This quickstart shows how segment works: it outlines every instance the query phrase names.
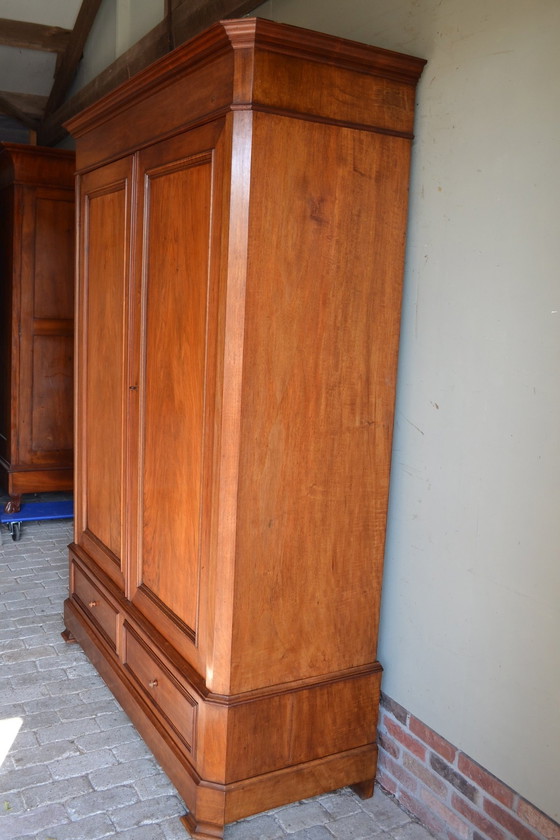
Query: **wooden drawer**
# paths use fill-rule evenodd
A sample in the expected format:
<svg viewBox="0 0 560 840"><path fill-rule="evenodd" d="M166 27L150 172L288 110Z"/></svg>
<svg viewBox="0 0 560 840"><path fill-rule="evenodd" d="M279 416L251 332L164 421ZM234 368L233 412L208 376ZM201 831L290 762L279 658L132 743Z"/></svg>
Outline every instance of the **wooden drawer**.
<svg viewBox="0 0 560 840"><path fill-rule="evenodd" d="M123 658L125 667L136 683L158 712L158 717L180 740L190 753L194 753L197 703L172 672L129 625L125 622L125 641Z"/></svg>
<svg viewBox="0 0 560 840"><path fill-rule="evenodd" d="M118 611L109 601L103 593L98 584L84 572L80 566L72 562L72 595L93 623L97 627L114 650L117 650Z"/></svg>

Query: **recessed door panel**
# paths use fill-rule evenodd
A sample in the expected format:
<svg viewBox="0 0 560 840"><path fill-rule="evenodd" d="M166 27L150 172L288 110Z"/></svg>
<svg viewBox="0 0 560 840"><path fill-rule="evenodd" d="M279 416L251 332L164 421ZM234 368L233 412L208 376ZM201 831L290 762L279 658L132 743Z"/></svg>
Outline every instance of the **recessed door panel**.
<svg viewBox="0 0 560 840"><path fill-rule="evenodd" d="M12 380L14 375L12 353L13 258L11 245L14 233L13 228L13 208L15 199L12 188L5 188L0 191L0 244L0 332L0 458L9 462L12 457L12 437L11 433L12 423Z"/></svg>
<svg viewBox="0 0 560 840"><path fill-rule="evenodd" d="M73 339L71 335L35 335L33 342L32 388L34 409L31 421L31 443L33 451L53 456L72 451L73 441L73 416L72 412L73 398Z"/></svg>
<svg viewBox="0 0 560 840"><path fill-rule="evenodd" d="M71 468L73 456L73 391L74 223L74 193L68 190L42 187L26 190L22 196L23 210L22 225L19 366L19 415L17 423L18 457L21 463L46 468L51 466Z"/></svg>
<svg viewBox="0 0 560 840"><path fill-rule="evenodd" d="M128 344L129 280L128 227L130 162L125 160L106 167L82 179L82 207L81 234L84 238L82 272L82 298L79 302L79 361L82 385L78 397L79 439L79 470L83 472L85 493L77 506L77 538L110 576L123 586L122 569L124 552L126 437L128 425L128 393L127 381L129 358Z"/></svg>
<svg viewBox="0 0 560 840"><path fill-rule="evenodd" d="M33 312L34 319L65 319L72 320L74 315L74 222L74 195L43 195L39 194L35 206L35 228Z"/></svg>
<svg viewBox="0 0 560 840"><path fill-rule="evenodd" d="M212 160L211 153L202 153L147 171L145 178L145 254L144 295L145 317L143 406L144 412L141 503L142 511L142 588L195 638L198 606L203 468L205 385Z"/></svg>
<svg viewBox="0 0 560 840"><path fill-rule="evenodd" d="M135 525L131 529L131 570L129 596L135 606L201 674L205 673L208 638L207 606L211 581L210 537L214 515L214 445L217 383L219 379L222 293L221 254L229 233L224 214L229 195L224 187L229 173L228 146L231 137L226 121L219 120L139 152L137 176L138 206L135 258L137 285L141 289L138 318L134 330L139 346L138 441L133 461L138 464L138 488L133 500Z"/></svg>

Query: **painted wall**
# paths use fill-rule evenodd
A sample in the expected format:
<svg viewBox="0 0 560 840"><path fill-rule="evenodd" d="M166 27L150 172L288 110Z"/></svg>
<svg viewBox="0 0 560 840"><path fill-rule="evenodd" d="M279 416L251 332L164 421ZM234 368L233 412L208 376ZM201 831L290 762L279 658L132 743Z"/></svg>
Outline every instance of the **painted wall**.
<svg viewBox="0 0 560 840"><path fill-rule="evenodd" d="M37 23L51 26L55 26L72 29L75 23L81 0L48 0L48 3L43 2L39 4L36 0L2 0L2 18Z"/></svg>
<svg viewBox="0 0 560 840"><path fill-rule="evenodd" d="M418 96L390 508L379 657L385 667L384 688L388 694L556 820L560 820L560 159L560 49L560 4L553 0L309 0L270 0L258 9L265 16L428 58Z"/></svg>

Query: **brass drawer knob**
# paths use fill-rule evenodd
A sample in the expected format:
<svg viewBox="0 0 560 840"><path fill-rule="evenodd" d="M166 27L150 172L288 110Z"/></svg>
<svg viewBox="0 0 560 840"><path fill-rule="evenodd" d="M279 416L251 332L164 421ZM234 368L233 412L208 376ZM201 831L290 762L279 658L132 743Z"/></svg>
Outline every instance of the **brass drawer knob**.
<svg viewBox="0 0 560 840"><path fill-rule="evenodd" d="M151 679L148 684L151 689L157 688L158 684L158 680L156 679Z"/></svg>
<svg viewBox="0 0 560 840"><path fill-rule="evenodd" d="M99 602L94 600L93 600L88 603L89 608L92 609L98 606Z"/></svg>

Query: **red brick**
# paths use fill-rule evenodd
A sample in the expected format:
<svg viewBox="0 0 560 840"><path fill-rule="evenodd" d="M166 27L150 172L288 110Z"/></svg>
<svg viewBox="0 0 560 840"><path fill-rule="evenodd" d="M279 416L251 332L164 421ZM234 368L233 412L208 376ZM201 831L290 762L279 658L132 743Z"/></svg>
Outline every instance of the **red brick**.
<svg viewBox="0 0 560 840"><path fill-rule="evenodd" d="M402 765L395 761L386 753L379 753L378 758L378 765L397 780L403 787L415 793L417 786L417 781Z"/></svg>
<svg viewBox="0 0 560 840"><path fill-rule="evenodd" d="M398 788L398 783L382 768L378 765L376 777L376 781L379 786L384 790L392 795L396 795Z"/></svg>
<svg viewBox="0 0 560 840"><path fill-rule="evenodd" d="M474 782L480 788L490 796L509 808L513 808L514 794L512 790L461 752L458 758L458 767L460 771Z"/></svg>
<svg viewBox="0 0 560 840"><path fill-rule="evenodd" d="M464 840L469 836L470 828L468 824L461 819L446 805L442 802L429 790L423 789L421 792L421 797L432 812L439 816L443 823L450 829L457 833Z"/></svg>
<svg viewBox="0 0 560 840"><path fill-rule="evenodd" d="M432 769L453 786L457 790L470 800L476 802L478 795L477 788L460 773L447 764L440 756L430 753L430 765Z"/></svg>
<svg viewBox="0 0 560 840"><path fill-rule="evenodd" d="M379 747L389 753L393 758L397 759L400 754L400 749L397 743L389 737L382 732L378 732L378 736L377 739Z"/></svg>
<svg viewBox="0 0 560 840"><path fill-rule="evenodd" d="M413 756L409 754L405 754L403 758L403 765L408 770L428 787L443 798L446 796L448 788L444 781L430 770Z"/></svg>
<svg viewBox="0 0 560 840"><path fill-rule="evenodd" d="M518 840L541 840L537 835L518 820L510 813L506 811L500 806L485 798L484 805L484 809L486 813L503 826Z"/></svg>
<svg viewBox="0 0 560 840"><path fill-rule="evenodd" d="M468 820L472 826L477 828L483 833L485 840L504 840L505 835L503 831L486 817L478 811L474 809L464 800L456 794L453 794L452 801L452 807Z"/></svg>
<svg viewBox="0 0 560 840"><path fill-rule="evenodd" d="M560 824L550 818L525 800L521 799L518 804L517 812L519 816L524 822L532 827L548 840L560 840Z"/></svg>
<svg viewBox="0 0 560 840"><path fill-rule="evenodd" d="M378 722L379 728L383 729L387 729L387 723L393 723L395 722L392 716L388 715L386 711L381 711L379 716L379 720Z"/></svg>
<svg viewBox="0 0 560 840"><path fill-rule="evenodd" d="M409 722L409 727L410 731L423 741L425 744L445 758L448 762L453 763L458 750L454 746L432 730L411 714Z"/></svg>
<svg viewBox="0 0 560 840"><path fill-rule="evenodd" d="M416 799L405 792L401 792L398 797L398 801L406 810L417 818L421 824L433 833L436 837L445 838L447 833L445 824L427 807Z"/></svg>
<svg viewBox="0 0 560 840"><path fill-rule="evenodd" d="M381 706L389 712L405 726L407 723L408 713L406 709L386 695L382 691L380 701Z"/></svg>
<svg viewBox="0 0 560 840"><path fill-rule="evenodd" d="M387 717L385 719L385 723L388 734L394 738L424 762L426 755L426 747L414 738L397 723Z"/></svg>

